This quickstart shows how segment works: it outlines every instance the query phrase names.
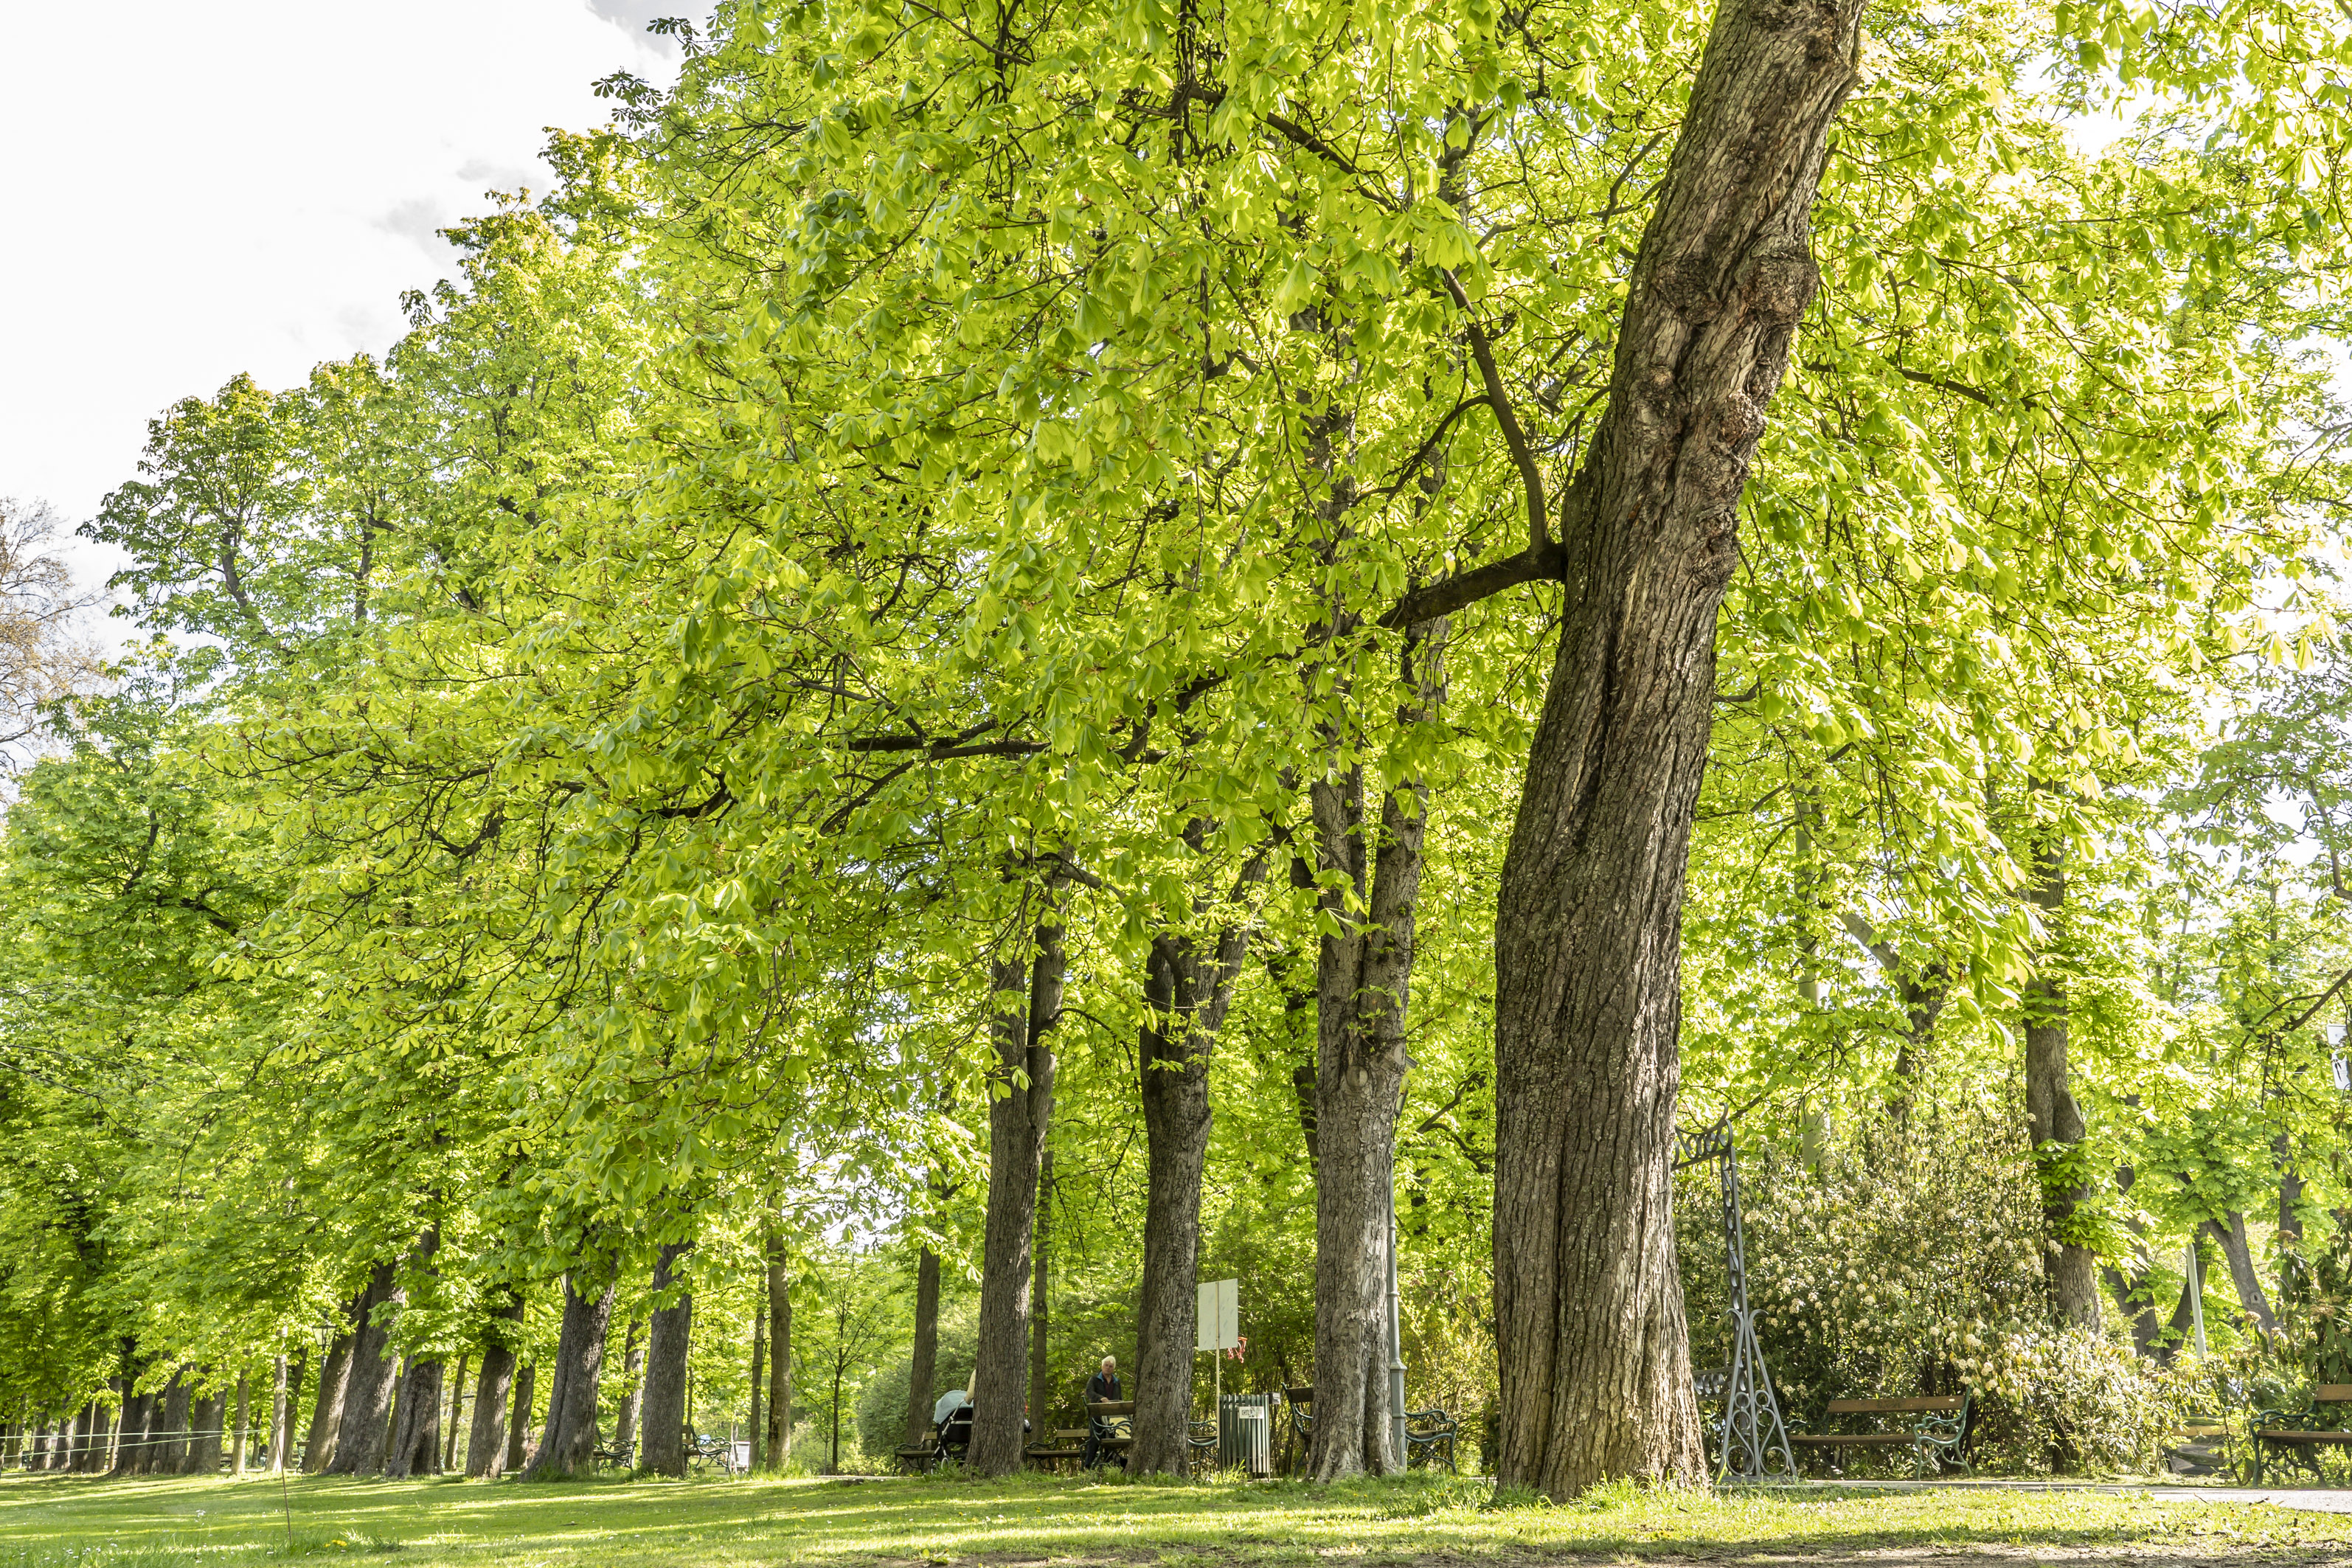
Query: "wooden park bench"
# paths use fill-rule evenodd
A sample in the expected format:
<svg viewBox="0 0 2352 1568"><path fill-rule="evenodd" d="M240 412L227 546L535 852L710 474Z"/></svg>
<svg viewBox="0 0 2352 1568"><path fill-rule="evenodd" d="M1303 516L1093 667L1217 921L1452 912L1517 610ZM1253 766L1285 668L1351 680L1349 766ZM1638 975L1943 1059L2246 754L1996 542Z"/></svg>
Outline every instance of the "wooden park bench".
<svg viewBox="0 0 2352 1568"><path fill-rule="evenodd" d="M928 1474L938 1466L940 1455L935 1427L930 1439L923 1443L899 1447L893 1451L893 1461L903 1474Z"/></svg>
<svg viewBox="0 0 2352 1568"><path fill-rule="evenodd" d="M1024 1451L1024 1462L1046 1469L1058 1470L1065 1461L1075 1463L1082 1459L1087 1429L1083 1427L1049 1429L1043 1439L1025 1445Z"/></svg>
<svg viewBox="0 0 2352 1568"><path fill-rule="evenodd" d="M2310 1398L2301 1407L2257 1410L2252 1421L2253 1486L2263 1486L2267 1458L2274 1449L2290 1455L2316 1479L2321 1478L2316 1453L2321 1447L2352 1446L2352 1430L2344 1429L2352 1402L2352 1384L2321 1384L2315 1386ZM2322 1406L2336 1407L2323 1412Z"/></svg>
<svg viewBox="0 0 2352 1568"><path fill-rule="evenodd" d="M1288 1415L1290 1440L1286 1446L1286 1458L1280 1468L1292 1474L1305 1469L1311 1448L1314 1427L1313 1388L1309 1385L1285 1389L1284 1403Z"/></svg>
<svg viewBox="0 0 2352 1568"><path fill-rule="evenodd" d="M2162 1468L2169 1474L2201 1477L2220 1474L2231 1468L2224 1450L2229 1431L2222 1418L2203 1415L2185 1415L2161 1447Z"/></svg>
<svg viewBox="0 0 2352 1568"><path fill-rule="evenodd" d="M1135 1401L1091 1402L1087 1407L1092 1429L1097 1435L1097 1450L1117 1454L1123 1462L1133 1443L1132 1418L1135 1409Z"/></svg>
<svg viewBox="0 0 2352 1568"><path fill-rule="evenodd" d="M1825 1413L1832 1422L1842 1417L1872 1416L1894 1419L1869 1432L1790 1435L1789 1441L1797 1449L1820 1449L1833 1453L1843 1448L1876 1447L1909 1448L1916 1472L1924 1475L1949 1461L1967 1470L1965 1453L1969 1434L1972 1394L1965 1391L1962 1394L1901 1399L1853 1399L1830 1401Z"/></svg>

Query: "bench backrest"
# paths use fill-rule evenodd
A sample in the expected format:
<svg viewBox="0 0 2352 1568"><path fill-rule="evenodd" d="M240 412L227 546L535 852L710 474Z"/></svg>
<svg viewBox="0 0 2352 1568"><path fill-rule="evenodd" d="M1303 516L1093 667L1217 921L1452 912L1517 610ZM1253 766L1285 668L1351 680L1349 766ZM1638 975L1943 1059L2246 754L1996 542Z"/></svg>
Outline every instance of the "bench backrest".
<svg viewBox="0 0 2352 1568"><path fill-rule="evenodd" d="M1865 1414L1917 1414L1958 1411L1964 1403L1960 1395L1900 1399L1863 1399L1832 1400L1826 1407L1829 1415ZM2352 1397L2352 1390L2347 1390L2347 1397Z"/></svg>
<svg viewBox="0 0 2352 1568"><path fill-rule="evenodd" d="M1135 1401L1124 1401L1090 1403L1087 1406L1089 1414L1098 1418L1132 1415L1136 1408Z"/></svg>
<svg viewBox="0 0 2352 1568"><path fill-rule="evenodd" d="M1284 1398L1287 1403L1297 1405L1311 1405L1315 1394L1312 1385L1285 1389Z"/></svg>
<svg viewBox="0 0 2352 1568"><path fill-rule="evenodd" d="M2315 1404L2336 1404L2352 1403L2352 1384L2323 1384L2316 1386L2314 1398Z"/></svg>

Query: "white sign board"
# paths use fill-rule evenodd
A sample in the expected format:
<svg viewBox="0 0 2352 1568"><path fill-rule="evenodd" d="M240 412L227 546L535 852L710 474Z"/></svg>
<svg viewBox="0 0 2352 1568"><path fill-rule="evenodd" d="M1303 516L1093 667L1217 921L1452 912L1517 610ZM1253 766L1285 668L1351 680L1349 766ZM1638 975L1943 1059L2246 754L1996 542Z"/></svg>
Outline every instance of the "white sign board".
<svg viewBox="0 0 2352 1568"><path fill-rule="evenodd" d="M1197 1288L1196 1330L1196 1351L1215 1351L1234 1348L1239 1344L1237 1279L1227 1279L1200 1283Z"/></svg>

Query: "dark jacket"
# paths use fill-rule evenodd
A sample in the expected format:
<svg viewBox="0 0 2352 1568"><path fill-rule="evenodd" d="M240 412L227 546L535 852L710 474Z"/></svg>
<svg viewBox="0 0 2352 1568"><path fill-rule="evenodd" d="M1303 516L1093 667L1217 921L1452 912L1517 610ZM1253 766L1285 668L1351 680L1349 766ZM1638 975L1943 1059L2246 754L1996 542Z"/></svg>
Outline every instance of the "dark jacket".
<svg viewBox="0 0 2352 1568"><path fill-rule="evenodd" d="M1120 1402L1124 1398L1119 1379L1115 1373L1107 1378L1099 1371L1090 1377L1086 1386L1086 1403L1090 1405L1098 1403Z"/></svg>

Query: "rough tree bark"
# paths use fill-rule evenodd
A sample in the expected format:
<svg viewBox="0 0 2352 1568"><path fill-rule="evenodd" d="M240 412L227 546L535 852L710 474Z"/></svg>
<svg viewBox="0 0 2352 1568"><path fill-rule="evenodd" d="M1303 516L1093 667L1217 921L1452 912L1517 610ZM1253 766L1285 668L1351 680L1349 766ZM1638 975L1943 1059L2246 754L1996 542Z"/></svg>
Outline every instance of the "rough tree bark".
<svg viewBox="0 0 2352 1568"><path fill-rule="evenodd" d="M161 1395L162 1416L150 1438L153 1456L150 1468L156 1473L173 1474L184 1473L188 1452L191 1391L184 1368L175 1373Z"/></svg>
<svg viewBox="0 0 2352 1568"><path fill-rule="evenodd" d="M222 1463L226 1400L221 1393L215 1392L191 1400L189 1442L181 1468L182 1473L210 1476L217 1472Z"/></svg>
<svg viewBox="0 0 2352 1568"><path fill-rule="evenodd" d="M1307 1464L1317 1480L1400 1471L1404 1457L1393 1451L1386 1268L1396 1117L1410 1061L1405 1037L1429 792L1418 780L1380 794L1376 816L1369 811L1360 763L1316 781L1310 792L1320 873L1339 873L1318 900L1325 915L1318 953L1314 1121L1318 1148L1315 1430ZM1434 722L1443 708L1447 619L1409 626L1400 656L1402 726Z"/></svg>
<svg viewBox="0 0 2352 1568"><path fill-rule="evenodd" d="M331 1340L321 1365L320 1384L309 1426L301 1468L304 1473L322 1473L332 1459L348 1391L355 1334L348 1326ZM366 1302L364 1289L346 1310L346 1324L354 1323Z"/></svg>
<svg viewBox="0 0 2352 1568"><path fill-rule="evenodd" d="M924 1443L929 1432L931 1409L937 1392L932 1386L936 1377L937 1325L940 1299L940 1258L927 1244L919 1252L914 1331L904 1443L910 1447Z"/></svg>
<svg viewBox="0 0 2352 1568"><path fill-rule="evenodd" d="M149 1430L156 1400L152 1393L131 1392L124 1399L119 1440L116 1444L112 1473L119 1476L143 1475L152 1468ZM136 1373L135 1370L125 1382L135 1389Z"/></svg>
<svg viewBox="0 0 2352 1568"><path fill-rule="evenodd" d="M644 1390L643 1378L646 1352L646 1324L642 1318L632 1318L625 1331L622 1394L616 1415L614 1447L624 1457L625 1463L633 1465L640 1433Z"/></svg>
<svg viewBox="0 0 2352 1568"><path fill-rule="evenodd" d="M693 1309L692 1293L680 1289L671 1305L656 1305L652 1311L644 1384L642 1469L672 1477L685 1475L686 1381ZM657 1297L672 1289L683 1276L681 1261L692 1244L680 1242L664 1245L658 1253L652 1284Z"/></svg>
<svg viewBox="0 0 2352 1568"><path fill-rule="evenodd" d="M522 1475L526 1480L561 1479L581 1472L591 1464L597 1436L597 1403L603 1351L616 1285L608 1281L593 1298L582 1294L578 1268L564 1276L564 1310L556 1360L551 1379L548 1415L537 1455Z"/></svg>
<svg viewBox="0 0 2352 1568"><path fill-rule="evenodd" d="M2085 1137L2086 1125L2070 1087L2068 1010L2064 986L2051 960L2063 919L2066 890L2063 841L2053 835L2037 844L2033 858L2035 883L2030 897L2042 914L2046 949L2024 991L2027 1114L2030 1136L2041 1177L2048 1238L2056 1247L2044 1250L2053 1315L2059 1324L2095 1330L2100 1323L2095 1254L2070 1238L2075 1211L2091 1195L2084 1184L2065 1178L2058 1164Z"/></svg>
<svg viewBox="0 0 2352 1568"><path fill-rule="evenodd" d="M486 1331L467 1451L466 1474L470 1478L495 1477L502 1473L507 1457L507 1407L515 1377L516 1355L512 1341L519 1333L524 1305L520 1292L509 1285L504 1301L491 1313Z"/></svg>
<svg viewBox="0 0 2352 1568"><path fill-rule="evenodd" d="M395 1357L389 1346L390 1323L404 1298L397 1282L396 1265L387 1262L376 1265L361 1297L334 1451L325 1473L354 1475L377 1473L382 1468L394 1385Z"/></svg>
<svg viewBox="0 0 2352 1568"><path fill-rule="evenodd" d="M1543 527L1541 479L1475 318L1465 330L1529 495L1530 544L1518 561L1407 597L1388 619L1405 626L1471 600L1494 579L1562 578L1561 633L1500 882L1496 939L1497 1132L1496 1234L1500 1480L1564 1498L1612 1476L1698 1482L1705 1466L1673 1240L1669 1167L1679 1071L1679 942L1690 828L1709 737L1717 614L1738 557L1736 509L1800 320L1818 287L1809 222L1832 121L1856 77L1861 0L1723 0L1713 24L1671 160L1633 264L1604 414L1566 500L1558 545Z"/></svg>
<svg viewBox="0 0 2352 1568"><path fill-rule="evenodd" d="M791 1415L793 1394L792 1355L792 1308L787 1251L781 1233L772 1226L765 1245L765 1289L771 1352L767 1394L764 1463L769 1473L781 1473L789 1460L791 1441ZM936 1299L936 1266L934 1262L934 1303Z"/></svg>
<svg viewBox="0 0 2352 1568"><path fill-rule="evenodd" d="M1163 932L1154 938L1147 958L1144 1017L1138 1039L1139 1089L1147 1139L1147 1189L1133 1397L1132 1444L1126 1461L1129 1474L1181 1473L1186 1466L1195 1357L1201 1194L1212 1118L1208 1082L1212 1058L1250 942L1249 923L1235 906L1264 875L1267 851L1263 846L1244 866L1225 904L1234 910L1206 941L1189 933ZM1187 851L1200 856L1216 823L1195 817L1181 834ZM1192 913L1205 921L1211 900L1198 897Z"/></svg>
<svg viewBox="0 0 2352 1568"><path fill-rule="evenodd" d="M111 1436L108 1407L92 1399L83 1406L74 1423L75 1440L69 1468L77 1473L100 1473L108 1468Z"/></svg>
<svg viewBox="0 0 2352 1568"><path fill-rule="evenodd" d="M412 1357L407 1363L399 1384L394 1433L383 1471L389 1479L439 1473L441 1468L441 1414L445 1376L444 1364L438 1358L421 1360Z"/></svg>
<svg viewBox="0 0 2352 1568"><path fill-rule="evenodd" d="M534 1455L530 1437L534 1418L536 1363L522 1365L517 1373L514 1388L512 1415L509 1426L504 1470L520 1475Z"/></svg>
<svg viewBox="0 0 2352 1568"><path fill-rule="evenodd" d="M994 1477L1018 1472L1023 1461L1023 1387L1025 1373L1030 1263L1040 1161L1053 1105L1055 1057L1046 1038L1060 1013L1066 959L1050 889L1045 912L1035 924L1034 957L995 959L990 966L993 989L1025 1000L996 1013L992 1028L993 1056L989 1073L991 1144L990 1184L985 1206L982 1277L973 1390L974 1418L967 1464L977 1474Z"/></svg>

